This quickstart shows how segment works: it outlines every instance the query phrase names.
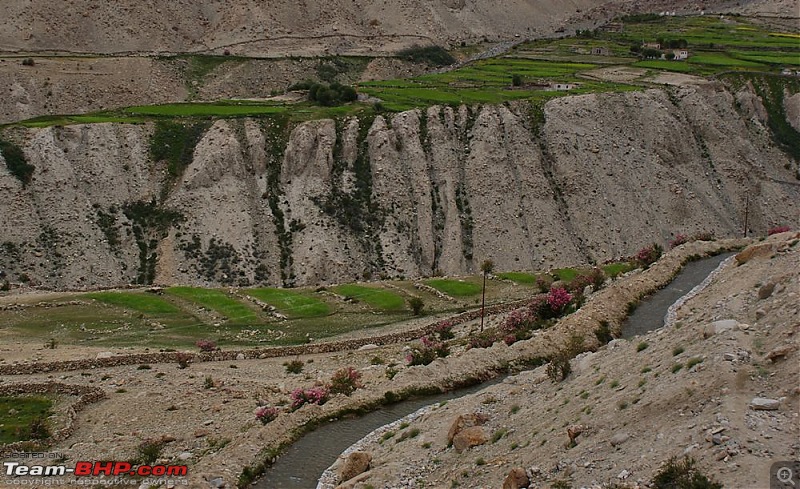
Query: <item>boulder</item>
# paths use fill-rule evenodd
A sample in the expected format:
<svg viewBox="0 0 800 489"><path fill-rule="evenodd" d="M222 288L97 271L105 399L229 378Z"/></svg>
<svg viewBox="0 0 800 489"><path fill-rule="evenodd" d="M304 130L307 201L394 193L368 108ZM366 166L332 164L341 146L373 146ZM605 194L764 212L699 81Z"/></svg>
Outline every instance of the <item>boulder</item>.
<svg viewBox="0 0 800 489"><path fill-rule="evenodd" d="M372 457L369 453L363 452L352 452L347 458L338 471L340 481L348 481L368 470Z"/></svg>
<svg viewBox="0 0 800 489"><path fill-rule="evenodd" d="M489 439L481 426L473 426L464 429L457 433L453 438L453 442L456 452L460 453L469 448L485 444Z"/></svg>
<svg viewBox="0 0 800 489"><path fill-rule="evenodd" d="M97 353L96 358L97 359L104 359L111 358L113 357L113 353L109 351L103 351L105 352L101 352Z"/></svg>
<svg viewBox="0 0 800 489"><path fill-rule="evenodd" d="M730 319L724 320L715 321L706 325L704 329L704 338L709 338L714 335L729 331L732 331L736 329L739 323L736 320Z"/></svg>
<svg viewBox="0 0 800 489"><path fill-rule="evenodd" d="M755 258L771 257L775 254L772 243L762 243L764 244L754 245L747 248L735 256L735 259L738 265L742 265Z"/></svg>
<svg viewBox="0 0 800 489"><path fill-rule="evenodd" d="M617 434L613 435L609 441L612 446L616 447L626 442L630 437L631 436L627 433L615 433Z"/></svg>
<svg viewBox="0 0 800 489"><path fill-rule="evenodd" d="M775 362L782 359L797 349L797 345L790 344L779 347L772 350L766 355L766 359Z"/></svg>
<svg viewBox="0 0 800 489"><path fill-rule="evenodd" d="M775 288L775 283L769 283L759 288L757 296L759 300L763 300L769 298L772 294Z"/></svg>
<svg viewBox="0 0 800 489"><path fill-rule="evenodd" d="M751 409L756 410L778 410L780 405L780 402L781 401L767 398L755 397L750 403Z"/></svg>
<svg viewBox="0 0 800 489"><path fill-rule="evenodd" d="M519 489L526 488L530 485L530 481L524 468L516 467L511 470L505 479L503 485L503 489Z"/></svg>
<svg viewBox="0 0 800 489"><path fill-rule="evenodd" d="M471 413L473 414L459 415L453 422L448 432L447 441L448 445L452 444L455 436L463 430L470 427L483 425L489 419L486 415L475 413Z"/></svg>

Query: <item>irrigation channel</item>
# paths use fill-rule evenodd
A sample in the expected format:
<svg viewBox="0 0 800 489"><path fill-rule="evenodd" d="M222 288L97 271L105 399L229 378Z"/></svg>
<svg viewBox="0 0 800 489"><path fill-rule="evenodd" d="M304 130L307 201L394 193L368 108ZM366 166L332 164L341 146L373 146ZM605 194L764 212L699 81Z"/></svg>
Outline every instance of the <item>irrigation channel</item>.
<svg viewBox="0 0 800 489"><path fill-rule="evenodd" d="M477 385L441 394L408 400L381 408L358 418L347 418L326 424L304 436L288 448L253 487L260 489L304 489L315 488L322 473L336 461L340 454L374 430L404 417L424 407L477 392L501 380L493 379ZM699 284L732 253L727 253L688 263L669 285L645 299L623 325L623 337L628 338L663 327L665 315L669 307Z"/></svg>

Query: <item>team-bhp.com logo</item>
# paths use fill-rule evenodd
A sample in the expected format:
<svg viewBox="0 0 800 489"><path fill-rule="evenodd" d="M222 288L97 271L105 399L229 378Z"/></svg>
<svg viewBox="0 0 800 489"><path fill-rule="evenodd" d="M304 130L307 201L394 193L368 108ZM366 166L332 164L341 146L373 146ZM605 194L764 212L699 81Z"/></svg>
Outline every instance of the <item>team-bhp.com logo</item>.
<svg viewBox="0 0 800 489"><path fill-rule="evenodd" d="M87 476L138 476L142 477L157 476L186 476L188 471L186 465L141 465L135 466L127 462L94 462L80 461L72 468L61 465L44 466L38 465L27 466L17 462L4 462L5 475L10 476L60 476L73 475L78 477Z"/></svg>

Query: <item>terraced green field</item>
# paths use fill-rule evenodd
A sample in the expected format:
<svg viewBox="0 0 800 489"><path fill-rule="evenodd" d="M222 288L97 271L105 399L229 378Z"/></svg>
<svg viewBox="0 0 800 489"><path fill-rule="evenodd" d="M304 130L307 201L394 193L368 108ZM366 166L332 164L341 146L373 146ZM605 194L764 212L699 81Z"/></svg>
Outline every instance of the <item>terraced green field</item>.
<svg viewBox="0 0 800 489"><path fill-rule="evenodd" d="M270 288L262 288L258 289L250 289L246 291L247 294L273 306L281 313L292 318L325 316L331 313L331 308L326 302L302 293L284 289Z"/></svg>
<svg viewBox="0 0 800 489"><path fill-rule="evenodd" d="M0 400L0 445L21 441L46 438L48 429L44 422L49 415L53 404L51 399L40 396L2 396Z"/></svg>
<svg viewBox="0 0 800 489"><path fill-rule="evenodd" d="M239 323L256 322L258 319L254 311L249 307L219 290L193 287L172 287L167 289L167 293L195 303L212 310L226 317L230 322Z"/></svg>
<svg viewBox="0 0 800 489"><path fill-rule="evenodd" d="M397 311L402 310L405 306L405 300L403 296L395 292L372 286L366 286L351 284L337 286L333 289L336 293L362 301L375 308L386 311Z"/></svg>
<svg viewBox="0 0 800 489"><path fill-rule="evenodd" d="M284 118L294 122L324 118L338 118L355 115L371 116L382 111L399 111L436 105L497 104L520 99L541 103L553 98L571 94L638 90L648 86L645 79L630 83L604 82L584 75L601 66L628 65L649 70L653 74L665 71L712 77L730 71L750 71L778 73L785 67L800 67L800 37L797 33L773 32L742 17L694 16L658 17L625 19L623 32L585 31L577 37L528 41L515 47L505 55L473 62L447 72L430 74L404 79L362 82L357 87L358 91L381 100L380 105L354 103L333 107L324 107L305 102L295 104L236 100L131 107L89 114L44 116L17 123L29 127L102 122L138 123L153 119L174 118L227 118L231 117ZM687 41L690 57L687 61L641 60L630 48L643 42L666 42L678 40ZM239 63L242 59L208 56L190 56L187 74L194 82L202 82L204 77L224 63ZM546 90L551 83L578 83L573 89L566 91ZM361 66L363 60L342 57L343 62ZM608 55L592 54L592 48L605 48ZM514 75L521 77L519 86L512 85ZM466 47L460 51L474 52L474 48Z"/></svg>
<svg viewBox="0 0 800 489"><path fill-rule="evenodd" d="M482 286L474 281L470 281L447 279L433 279L425 282L428 285L444 293L453 297L465 297L474 296L481 293ZM490 285L487 281L487 289Z"/></svg>

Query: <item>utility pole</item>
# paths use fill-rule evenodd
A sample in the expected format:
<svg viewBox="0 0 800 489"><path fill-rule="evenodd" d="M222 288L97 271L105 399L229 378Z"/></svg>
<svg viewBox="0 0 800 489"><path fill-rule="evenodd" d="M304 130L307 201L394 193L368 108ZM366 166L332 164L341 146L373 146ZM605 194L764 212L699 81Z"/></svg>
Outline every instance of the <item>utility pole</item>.
<svg viewBox="0 0 800 489"><path fill-rule="evenodd" d="M483 332L484 324L485 295L487 274L492 272L493 266L493 262L490 260L484 260L481 266L481 269L483 273L483 286L482 295L481 316L481 320L480 331Z"/></svg>
<svg viewBox="0 0 800 489"><path fill-rule="evenodd" d="M744 236L746 239L748 232L748 228L749 206L749 192L747 192L746 195L745 211L744 222Z"/></svg>

